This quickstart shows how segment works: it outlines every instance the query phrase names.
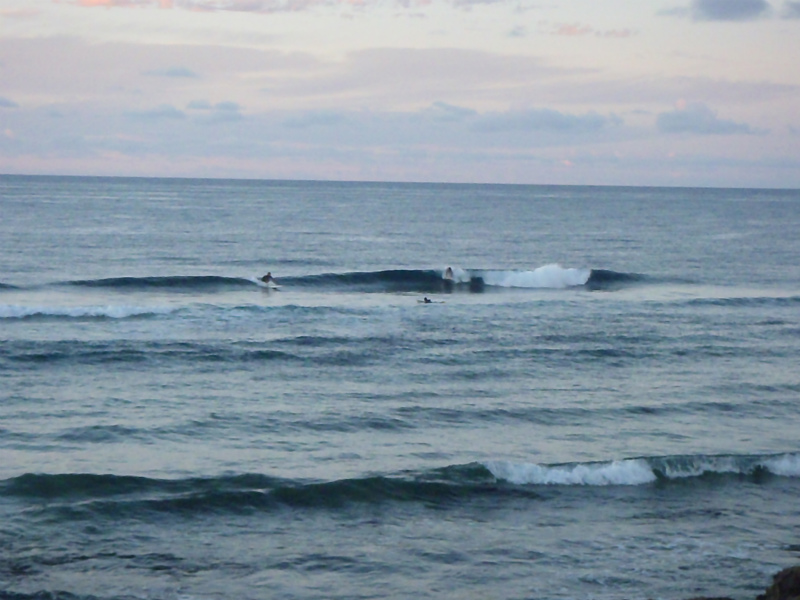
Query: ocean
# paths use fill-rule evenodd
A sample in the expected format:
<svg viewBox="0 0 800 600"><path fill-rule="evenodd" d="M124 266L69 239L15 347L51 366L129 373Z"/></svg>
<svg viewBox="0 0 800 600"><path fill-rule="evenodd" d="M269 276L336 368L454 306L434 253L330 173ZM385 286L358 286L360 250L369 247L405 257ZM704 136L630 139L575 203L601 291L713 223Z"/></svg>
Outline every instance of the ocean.
<svg viewBox="0 0 800 600"><path fill-rule="evenodd" d="M218 599L683 599L701 595L753 599L780 569L800 562L800 190L529 186L0 176L0 598L5 600ZM258 280L269 270L280 287L270 290Z"/></svg>

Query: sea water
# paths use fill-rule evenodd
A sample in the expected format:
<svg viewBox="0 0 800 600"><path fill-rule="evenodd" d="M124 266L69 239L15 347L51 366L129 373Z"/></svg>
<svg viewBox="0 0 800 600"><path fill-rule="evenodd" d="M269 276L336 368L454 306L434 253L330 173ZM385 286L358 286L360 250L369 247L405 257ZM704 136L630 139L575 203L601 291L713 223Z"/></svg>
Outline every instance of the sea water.
<svg viewBox="0 0 800 600"><path fill-rule="evenodd" d="M768 584L773 573L800 558L800 265L800 192L787 190L680 189L31 177L1 176L0 195L0 598L138 599L399 598L499 599L753 597ZM269 270L282 287L269 291L258 279Z"/></svg>

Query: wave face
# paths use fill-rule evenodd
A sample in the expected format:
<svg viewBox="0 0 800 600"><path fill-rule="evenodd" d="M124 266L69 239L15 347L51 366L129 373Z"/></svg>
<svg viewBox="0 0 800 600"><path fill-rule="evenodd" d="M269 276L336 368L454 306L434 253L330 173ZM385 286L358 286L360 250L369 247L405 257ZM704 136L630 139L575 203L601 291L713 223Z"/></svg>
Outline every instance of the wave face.
<svg viewBox="0 0 800 600"><path fill-rule="evenodd" d="M613 291L634 285L639 285L653 280L644 275L631 273L622 273L609 270L599 269L593 269L584 283L587 288L591 290Z"/></svg>

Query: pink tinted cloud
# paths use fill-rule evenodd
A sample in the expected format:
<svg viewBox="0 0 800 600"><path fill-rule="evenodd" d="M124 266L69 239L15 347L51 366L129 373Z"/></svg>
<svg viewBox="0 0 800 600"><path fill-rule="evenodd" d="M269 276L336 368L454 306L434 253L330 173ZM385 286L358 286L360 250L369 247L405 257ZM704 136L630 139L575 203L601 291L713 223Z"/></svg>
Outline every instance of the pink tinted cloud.
<svg viewBox="0 0 800 600"><path fill-rule="evenodd" d="M0 17L22 19L32 18L36 17L40 15L40 11L33 9L2 9L0 12Z"/></svg>
<svg viewBox="0 0 800 600"><path fill-rule="evenodd" d="M91 8L101 7L108 8L145 8L156 7L164 9L181 9L200 12L241 12L260 13L293 12L301 11L314 6L323 5L343 4L355 7L362 7L370 4L376 0L67 0L77 6ZM395 0L399 4L404 7L427 5L433 0ZM454 0L456 4L463 1L492 2L499 0Z"/></svg>
<svg viewBox="0 0 800 600"><path fill-rule="evenodd" d="M588 25L583 25L576 23L574 24L563 24L557 25L551 33L554 35L572 37L591 35L607 38L627 38L636 35L634 31L629 29L607 30L603 31L595 29Z"/></svg>
<svg viewBox="0 0 800 600"><path fill-rule="evenodd" d="M161 8L173 8L173 0L76 0L76 5L84 7L104 7L108 8L117 7L141 7L157 5Z"/></svg>
<svg viewBox="0 0 800 600"><path fill-rule="evenodd" d="M99 7L112 8L143 8L156 7L164 9L182 9L201 12L227 11L232 12L274 12L280 10L299 10L307 6L324 2L324 0L73 0L74 5L91 8Z"/></svg>
<svg viewBox="0 0 800 600"><path fill-rule="evenodd" d="M573 37L574 36L580 36L592 34L595 31L590 27L577 24L563 24L558 26L553 33L556 35Z"/></svg>

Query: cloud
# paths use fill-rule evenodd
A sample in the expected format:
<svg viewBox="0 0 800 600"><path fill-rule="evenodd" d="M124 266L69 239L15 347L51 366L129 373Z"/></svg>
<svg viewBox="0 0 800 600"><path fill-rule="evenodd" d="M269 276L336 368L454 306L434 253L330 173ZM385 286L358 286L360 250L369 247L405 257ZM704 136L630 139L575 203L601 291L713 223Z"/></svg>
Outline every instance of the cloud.
<svg viewBox="0 0 800 600"><path fill-rule="evenodd" d="M230 101L220 102L212 105L210 102L203 100L197 100L187 103L187 110L196 111L203 111L202 120L207 123L218 123L236 121L240 120L244 118L240 112L241 107L238 103Z"/></svg>
<svg viewBox="0 0 800 600"><path fill-rule="evenodd" d="M737 123L731 120L720 119L714 111L701 102L680 107L673 111L659 114L657 118L657 129L663 133L684 133L708 135L752 134L753 132L747 124Z"/></svg>
<svg viewBox="0 0 800 600"><path fill-rule="evenodd" d="M477 116L478 112L472 109L458 106L439 101L437 101L425 112L437 121L462 121Z"/></svg>
<svg viewBox="0 0 800 600"><path fill-rule="evenodd" d="M475 125L477 130L488 132L535 132L584 133L596 132L608 127L622 124L621 120L615 116L606 117L595 112L590 112L582 115L565 113L551 109L531 109L484 114Z"/></svg>
<svg viewBox="0 0 800 600"><path fill-rule="evenodd" d="M800 1L789 1L784 4L782 16L788 19L800 19Z"/></svg>
<svg viewBox="0 0 800 600"><path fill-rule="evenodd" d="M556 35L573 37L578 36L588 35L592 34L594 30L588 26L577 24L562 24L557 26L553 34Z"/></svg>
<svg viewBox="0 0 800 600"><path fill-rule="evenodd" d="M74 4L84 7L104 7L108 8L117 7L134 7L157 6L161 8L172 8L174 4L173 0L73 0Z"/></svg>
<svg viewBox="0 0 800 600"><path fill-rule="evenodd" d="M284 127L300 129L336 126L347 123L348 119L343 113L336 111L313 111L290 117L283 121Z"/></svg>
<svg viewBox="0 0 800 600"><path fill-rule="evenodd" d="M29 19L34 18L40 16L40 11L33 9L4 9L0 11L0 17L8 18L21 19Z"/></svg>
<svg viewBox="0 0 800 600"><path fill-rule="evenodd" d="M173 78L198 78L197 74L189 69L184 67L169 67L171 68L158 69L147 71L146 70L145 75Z"/></svg>
<svg viewBox="0 0 800 600"><path fill-rule="evenodd" d="M0 96L0 108L18 108L19 106L18 104L7 98Z"/></svg>
<svg viewBox="0 0 800 600"><path fill-rule="evenodd" d="M691 7L691 14L694 19L700 21L744 21L757 19L770 11L770 5L764 0L693 0Z"/></svg>
<svg viewBox="0 0 800 600"><path fill-rule="evenodd" d="M186 114L172 105L164 104L154 108L140 111L134 111L127 113L131 117L150 120L178 120L186 118Z"/></svg>
<svg viewBox="0 0 800 600"><path fill-rule="evenodd" d="M629 29L611 30L598 30L590 26L577 23L571 24L558 24L551 32L552 35L565 36L570 37L591 36L607 38L627 38L636 35L634 31Z"/></svg>
<svg viewBox="0 0 800 600"><path fill-rule="evenodd" d="M210 102L203 100L195 100L187 103L187 109L194 110L210 110L214 107Z"/></svg>
<svg viewBox="0 0 800 600"><path fill-rule="evenodd" d="M182 9L200 12L235 12L272 13L286 11L294 12L316 5L331 4L331 0L73 0L73 4L83 7L128 8L148 8L155 7L163 9ZM348 3L355 3L353 0Z"/></svg>

